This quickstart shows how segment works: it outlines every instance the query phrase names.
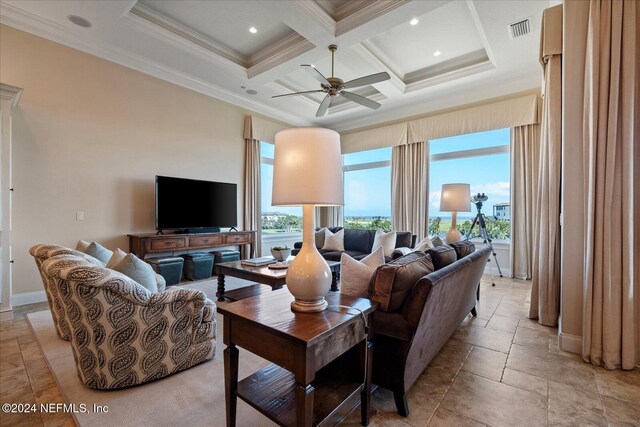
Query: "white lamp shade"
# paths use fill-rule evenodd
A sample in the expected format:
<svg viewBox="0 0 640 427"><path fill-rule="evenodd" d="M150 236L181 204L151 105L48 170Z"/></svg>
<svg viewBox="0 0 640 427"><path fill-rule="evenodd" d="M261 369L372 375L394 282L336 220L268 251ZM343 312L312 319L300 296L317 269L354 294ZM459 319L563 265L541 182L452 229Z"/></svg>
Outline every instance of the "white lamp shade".
<svg viewBox="0 0 640 427"><path fill-rule="evenodd" d="M456 183L444 184L442 186L440 206L440 211L445 212L449 212L453 211L460 212L471 212L470 191L470 184Z"/></svg>
<svg viewBox="0 0 640 427"><path fill-rule="evenodd" d="M277 132L275 140L272 205L277 206L313 204L314 205L344 205L344 199L342 161L339 134L333 130L321 128L293 128Z"/></svg>

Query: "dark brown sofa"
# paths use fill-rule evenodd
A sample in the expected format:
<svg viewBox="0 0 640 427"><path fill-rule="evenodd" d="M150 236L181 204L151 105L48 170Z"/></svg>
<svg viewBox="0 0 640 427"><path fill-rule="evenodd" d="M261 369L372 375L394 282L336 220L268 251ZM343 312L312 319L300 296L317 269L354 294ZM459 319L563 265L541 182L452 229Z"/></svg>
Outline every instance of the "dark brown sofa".
<svg viewBox="0 0 640 427"><path fill-rule="evenodd" d="M356 259L360 260L370 254L373 246L376 230L345 229L344 240L345 251L344 252ZM408 231L398 231L396 239L396 248L406 247L413 248L417 237ZM318 248L323 257L328 260L335 261L340 261L342 253L342 251L328 251ZM302 246L302 242L296 242L292 251L292 255L296 255ZM342 229L342 227L329 227L329 231L334 233ZM390 261L401 254L398 254L393 257L386 257L386 262Z"/></svg>
<svg viewBox="0 0 640 427"><path fill-rule="evenodd" d="M373 373L372 382L393 392L399 415L407 416L409 412L406 397L406 393L431 361L470 312L476 316L475 304L479 293L479 283L490 254L490 248L484 247L475 251L472 243L466 242L458 244L454 252L448 247L427 251L426 255L436 270L418 279L413 286L403 293L404 299L399 309L392 311L377 310L374 316ZM402 263L405 257L401 257L392 263ZM405 256L418 258L417 254ZM376 278L374 274L372 288Z"/></svg>

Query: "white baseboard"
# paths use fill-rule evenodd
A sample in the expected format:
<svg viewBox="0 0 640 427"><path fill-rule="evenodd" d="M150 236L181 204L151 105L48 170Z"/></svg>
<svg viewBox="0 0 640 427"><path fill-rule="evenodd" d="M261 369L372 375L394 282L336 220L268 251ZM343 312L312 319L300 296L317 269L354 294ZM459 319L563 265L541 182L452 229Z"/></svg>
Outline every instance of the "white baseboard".
<svg viewBox="0 0 640 427"><path fill-rule="evenodd" d="M46 294L44 290L36 291L14 294L13 294L11 298L11 303L13 307L42 302L47 300Z"/></svg>
<svg viewBox="0 0 640 427"><path fill-rule="evenodd" d="M559 346L561 350L569 352L578 354L582 354L582 337L580 336L573 335L560 332L559 335Z"/></svg>

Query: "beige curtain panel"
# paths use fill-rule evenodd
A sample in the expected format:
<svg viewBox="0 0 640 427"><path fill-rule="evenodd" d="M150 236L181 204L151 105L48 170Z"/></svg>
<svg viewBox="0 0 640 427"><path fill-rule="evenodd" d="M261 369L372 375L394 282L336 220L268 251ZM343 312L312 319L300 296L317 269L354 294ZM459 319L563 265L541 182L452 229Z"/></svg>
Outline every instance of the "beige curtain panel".
<svg viewBox="0 0 640 427"><path fill-rule="evenodd" d="M319 227L344 227L344 220L343 213L344 209L343 206L317 206L316 209L316 225Z"/></svg>
<svg viewBox="0 0 640 427"><path fill-rule="evenodd" d="M261 257L261 231L262 227L261 214L261 192L260 169L260 141L256 139L245 139L245 165L244 188L244 215L243 226L244 230L256 230L256 240L255 244L256 252L256 256Z"/></svg>
<svg viewBox="0 0 640 427"><path fill-rule="evenodd" d="M640 161L638 85L640 85L638 59L640 55L638 43L638 4L634 1L606 1L592 0L587 6L589 10L585 75L584 123L585 207L585 271L584 284L585 294L582 353L584 360L611 369L618 368L631 369L640 364L640 311L638 307L640 298L639 267L640 269L639 204L640 183L638 176Z"/></svg>
<svg viewBox="0 0 640 427"><path fill-rule="evenodd" d="M291 126L259 117L250 115L245 117L244 129L243 133L245 140L252 139L267 142L274 144L275 142L275 134L278 132Z"/></svg>
<svg viewBox="0 0 640 427"><path fill-rule="evenodd" d="M549 54L545 48L549 43L550 37L562 37L562 5L544 10L542 24L540 58L544 71L544 82L538 178L533 219L533 252L531 300L529 317L546 326L557 326L560 308L560 227L559 223L560 211L561 143L562 120L561 87L561 55L554 52ZM561 40L553 45L562 46Z"/></svg>
<svg viewBox="0 0 640 427"><path fill-rule="evenodd" d="M421 142L411 144L396 146L392 148L391 172L392 222L394 231L410 231L417 236L417 242L427 236L428 228L428 189L429 163L428 142Z"/></svg>
<svg viewBox="0 0 640 427"><path fill-rule="evenodd" d="M540 124L532 124L511 128L511 141L510 145L511 159L511 197L510 201L511 209L511 268L512 276L521 279L531 279L532 275L534 228L534 219L537 203L537 189L539 177L540 159Z"/></svg>

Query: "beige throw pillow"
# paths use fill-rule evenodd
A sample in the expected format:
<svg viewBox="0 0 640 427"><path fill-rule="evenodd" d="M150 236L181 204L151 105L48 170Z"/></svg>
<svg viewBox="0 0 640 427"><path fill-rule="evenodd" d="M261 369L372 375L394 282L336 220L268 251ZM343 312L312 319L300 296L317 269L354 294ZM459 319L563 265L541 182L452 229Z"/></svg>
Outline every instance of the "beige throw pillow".
<svg viewBox="0 0 640 427"><path fill-rule="evenodd" d="M386 257L391 257L395 249L397 233L393 231L386 233L380 230L377 230L374 238L374 242L372 248L372 253L379 248L383 248L385 258Z"/></svg>
<svg viewBox="0 0 640 427"><path fill-rule="evenodd" d="M345 251L344 244L344 228L333 234L330 230L326 229L325 240L323 245L322 250L329 251Z"/></svg>
<svg viewBox="0 0 640 427"><path fill-rule="evenodd" d="M340 289L341 293L359 297L369 298L369 285L372 277L377 267L385 263L383 248L381 247L361 260L356 260L344 252L341 256L341 280Z"/></svg>
<svg viewBox="0 0 640 427"><path fill-rule="evenodd" d="M428 236L423 239L415 246L414 250L424 252L429 249L434 247L434 246L430 238Z"/></svg>
<svg viewBox="0 0 640 427"><path fill-rule="evenodd" d="M106 265L107 268L111 268L121 260L127 255L127 253L118 248L113 252L113 254L109 260Z"/></svg>

